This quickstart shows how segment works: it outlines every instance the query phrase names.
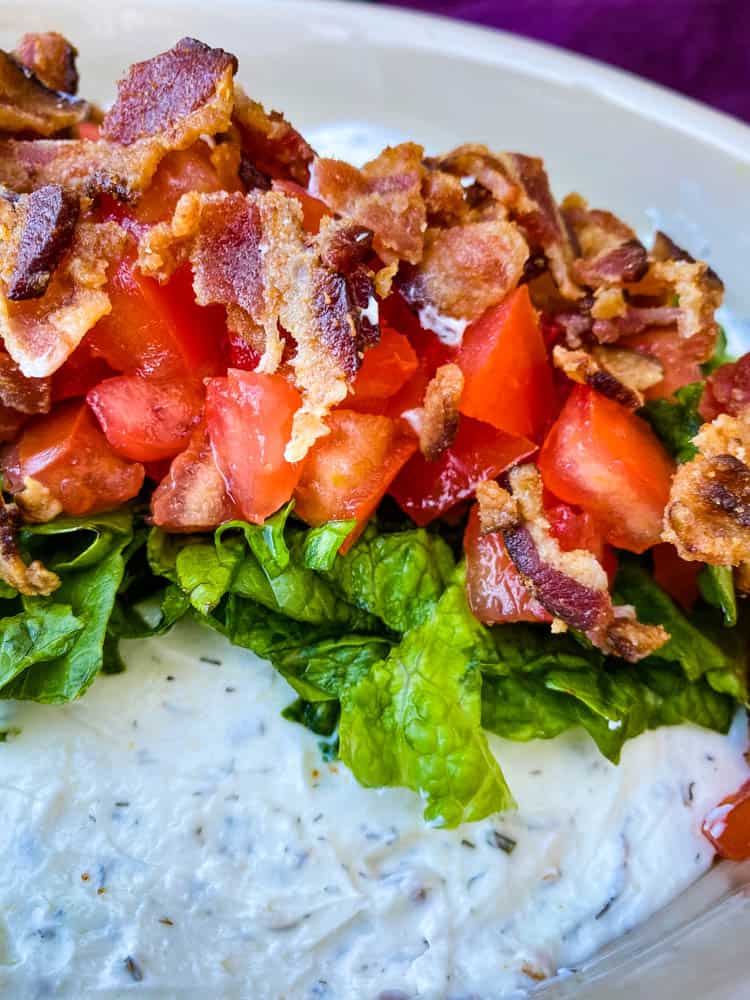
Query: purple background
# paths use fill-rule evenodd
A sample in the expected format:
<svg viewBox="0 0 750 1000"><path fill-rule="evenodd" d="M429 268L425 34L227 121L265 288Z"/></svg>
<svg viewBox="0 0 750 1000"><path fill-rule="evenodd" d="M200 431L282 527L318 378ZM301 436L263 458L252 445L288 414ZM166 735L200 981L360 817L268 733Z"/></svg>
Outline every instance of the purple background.
<svg viewBox="0 0 750 1000"><path fill-rule="evenodd" d="M401 0L395 5L462 18L548 42L605 61L672 88L750 122L750 0Z"/></svg>

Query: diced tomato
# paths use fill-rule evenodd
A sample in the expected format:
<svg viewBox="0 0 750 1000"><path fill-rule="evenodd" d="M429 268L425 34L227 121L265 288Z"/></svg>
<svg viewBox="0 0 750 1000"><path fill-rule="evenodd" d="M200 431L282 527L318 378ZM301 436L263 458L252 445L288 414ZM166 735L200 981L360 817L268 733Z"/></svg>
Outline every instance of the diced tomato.
<svg viewBox="0 0 750 1000"><path fill-rule="evenodd" d="M495 478L506 469L533 454L537 448L531 441L499 431L493 427L467 417L462 417L454 443L435 462L429 462L418 452L401 471L389 491L403 510L420 526L426 525L458 502L471 496L478 482Z"/></svg>
<svg viewBox="0 0 750 1000"><path fill-rule="evenodd" d="M228 330L227 333L228 367L252 371L256 369L261 356L250 346L241 334Z"/></svg>
<svg viewBox="0 0 750 1000"><path fill-rule="evenodd" d="M599 527L590 513L575 508L547 494L545 498L545 513L550 525L551 532L563 549L569 551L577 548L588 549L601 561L604 548L604 541Z"/></svg>
<svg viewBox="0 0 750 1000"><path fill-rule="evenodd" d="M142 465L125 461L112 450L86 403L72 400L61 404L50 414L34 419L26 428L19 441L6 454L4 462L7 484L12 493L22 489L25 477L31 477L42 483L60 502L66 514L76 516L115 508L136 495L142 486L145 472Z"/></svg>
<svg viewBox="0 0 750 1000"><path fill-rule="evenodd" d="M155 483L160 483L169 472L171 464L169 459L150 462L143 462L146 477Z"/></svg>
<svg viewBox="0 0 750 1000"><path fill-rule="evenodd" d="M464 375L465 383L459 409L464 415L486 422L507 433L539 441L557 413L555 390L550 365L536 314L529 297L528 288L524 285L512 293L503 303L490 309L478 320L467 328L456 359Z"/></svg>
<svg viewBox="0 0 750 1000"><path fill-rule="evenodd" d="M141 197L132 213L138 222L149 224L170 220L178 201L183 194L190 192L209 193L216 192L224 188L210 160L208 147L200 141L188 150L170 152L162 159L151 183ZM239 180L235 188L239 190Z"/></svg>
<svg viewBox="0 0 750 1000"><path fill-rule="evenodd" d="M306 231L313 234L318 234L323 218L331 214L327 205L307 192L303 187L291 180L274 179L272 183L273 189L295 198L300 202L303 212L303 225Z"/></svg>
<svg viewBox="0 0 750 1000"><path fill-rule="evenodd" d="M546 486L558 497L589 512L601 526L606 540L614 546L640 553L659 542L662 528L662 515L667 502L674 465L648 424L621 405L586 387L577 385L571 393L558 419L550 431L540 454L539 465Z"/></svg>
<svg viewBox="0 0 750 1000"><path fill-rule="evenodd" d="M229 369L226 377L210 379L207 384L206 415L208 430L215 460L224 478L230 495L247 521L261 523L290 499L302 471L300 463L290 464L283 456L291 437L293 416L301 404L301 397L295 388L281 376Z"/></svg>
<svg viewBox="0 0 750 1000"><path fill-rule="evenodd" d="M79 137L89 141L97 141L100 137L100 126L92 122L82 122L77 125Z"/></svg>
<svg viewBox="0 0 750 1000"><path fill-rule="evenodd" d="M151 506L154 523L166 531L179 532L210 531L222 523L242 516L228 495L224 479L215 462L205 423L201 424L194 432L187 449L174 459L152 495Z"/></svg>
<svg viewBox="0 0 750 1000"><path fill-rule="evenodd" d="M387 400L396 395L415 374L419 366L417 356L408 339L383 320L380 325L380 340L376 345L365 352L362 365L357 375L350 395L344 403L345 408L362 410L370 412L382 412Z"/></svg>
<svg viewBox="0 0 750 1000"><path fill-rule="evenodd" d="M221 372L226 333L225 310L219 306L200 307L195 303L190 269L184 266L164 285L141 274L134 266L133 258L128 256L120 262L110 275L107 288L112 304L112 312L99 321L87 338L92 353L105 359L114 370L127 374L154 375L164 378L175 377L200 377Z"/></svg>
<svg viewBox="0 0 750 1000"><path fill-rule="evenodd" d="M667 543L660 543L653 548L651 553L653 560L653 573L656 583L687 611L691 611L699 596L698 577L703 564L695 561L688 562L680 558L674 546Z"/></svg>
<svg viewBox="0 0 750 1000"><path fill-rule="evenodd" d="M620 340L620 346L629 347L645 354L651 355L661 362L664 369L664 379L644 393L646 399L665 398L671 395L679 388L687 384L701 380L703 376L700 365L706 358L707 347L705 338L701 336L685 339L681 338L676 328L653 328L642 333Z"/></svg>
<svg viewBox="0 0 750 1000"><path fill-rule="evenodd" d="M94 386L115 374L113 370L103 358L93 355L86 337L62 366L53 374L51 389L53 403L72 398L82 398Z"/></svg>
<svg viewBox="0 0 750 1000"><path fill-rule="evenodd" d="M12 441L16 438L22 427L29 420L28 416L0 403L0 442L7 442Z"/></svg>
<svg viewBox="0 0 750 1000"><path fill-rule="evenodd" d="M706 420L712 420L721 413L727 413L736 416L750 404L750 352L734 362L722 365L708 378L700 405L700 414Z"/></svg>
<svg viewBox="0 0 750 1000"><path fill-rule="evenodd" d="M468 601L472 611L479 620L487 624L525 621L530 622L551 622L552 618L530 593L509 556L501 532L481 536L478 514L478 507L475 503L471 511L464 538L464 548L466 556L466 584Z"/></svg>
<svg viewBox="0 0 750 1000"><path fill-rule="evenodd" d="M703 823L702 830L704 834L713 845L720 856L733 861L743 861L750 860L750 781L747 781L738 792L727 797L708 813Z"/></svg>
<svg viewBox="0 0 750 1000"><path fill-rule="evenodd" d="M201 419L204 397L203 387L200 382L156 379L125 375L107 379L88 392L87 401L94 412L111 446L121 455L134 461L149 462L172 458L186 447L193 431Z"/></svg>
<svg viewBox="0 0 750 1000"><path fill-rule="evenodd" d="M326 419L331 433L317 441L307 456L300 481L295 492L296 513L309 524L318 525L331 520L357 520L357 525L342 547L344 553L357 538L399 471L416 449L416 442L413 436L403 432L398 423L384 416L337 409Z"/></svg>

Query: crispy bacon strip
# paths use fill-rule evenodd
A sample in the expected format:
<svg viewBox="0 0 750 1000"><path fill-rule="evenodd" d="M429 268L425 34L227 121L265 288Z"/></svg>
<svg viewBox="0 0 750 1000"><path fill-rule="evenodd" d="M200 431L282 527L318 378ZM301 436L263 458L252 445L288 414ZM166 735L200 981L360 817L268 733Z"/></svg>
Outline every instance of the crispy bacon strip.
<svg viewBox="0 0 750 1000"><path fill-rule="evenodd" d="M606 573L593 555L585 550L563 551L552 534L543 509L541 476L533 465L513 468L508 475L511 490L507 497L500 497L497 489L492 492L492 505L496 508L502 498L504 514L511 523L503 532L507 551L534 597L557 620L584 633L594 645L606 653L612 653L634 663L665 644L670 635L660 626L650 626L637 622L632 608L616 608L612 605Z"/></svg>
<svg viewBox="0 0 750 1000"><path fill-rule="evenodd" d="M43 378L50 375L64 363L90 328L112 308L105 287L109 263L121 255L125 240L125 232L113 222L97 223L84 219L77 224L71 246L56 269L43 295L33 299L14 301L8 297L6 284L0 279L0 333L6 349L26 378ZM0 226L7 232L7 212L5 216L0 215Z"/></svg>
<svg viewBox="0 0 750 1000"><path fill-rule="evenodd" d="M737 416L750 405L750 353L744 355L735 362L722 365L708 378L700 406L701 415L707 420L712 420L722 412Z"/></svg>
<svg viewBox="0 0 750 1000"><path fill-rule="evenodd" d="M744 409L737 418L722 413L711 424L704 424L694 441L700 453L692 460L678 467L672 483L669 503L665 509L663 539L674 544L683 559L700 561L715 565L737 565L750 560L750 469L747 464L750 451L750 409Z"/></svg>
<svg viewBox="0 0 750 1000"><path fill-rule="evenodd" d="M0 49L0 132L13 133L28 132L43 136L51 136L84 120L88 116L89 108L87 103L76 98L50 89L28 69L7 53Z"/></svg>
<svg viewBox="0 0 750 1000"><path fill-rule="evenodd" d="M487 480L476 485L475 492L479 507L480 534L485 535L507 530L518 527L521 521L517 502L512 495L494 480Z"/></svg>
<svg viewBox="0 0 750 1000"><path fill-rule="evenodd" d="M25 33L20 40L14 52L15 58L49 89L71 95L76 95L79 79L76 65L77 49L58 32Z"/></svg>
<svg viewBox="0 0 750 1000"><path fill-rule="evenodd" d="M103 192L125 201L134 199L148 186L161 160L170 151L187 149L203 136L225 133L230 128L234 97L233 77L237 61L229 54L186 38L172 49L145 63L136 64L119 87L119 96L102 125L104 138L96 142L80 140L33 141L9 139L0 141L0 183L13 191L26 192L45 184L59 184L67 190L91 196Z"/></svg>
<svg viewBox="0 0 750 1000"><path fill-rule="evenodd" d="M241 143L247 166L245 168L246 177L269 177L289 179L307 188L310 174L310 166L315 156L314 151L295 128L277 111L266 112L261 104L250 98L237 86L233 119L240 132ZM247 185L249 189L263 185L254 183Z"/></svg>
<svg viewBox="0 0 750 1000"><path fill-rule="evenodd" d="M341 161L319 158L313 161L310 171L310 192L323 201L335 212L347 216L374 233L373 247L385 264L401 259L416 265L421 259L426 221L426 211L421 192L423 173L422 160L423 148L413 143L404 143L398 146L386 148L378 157L359 169Z"/></svg>
<svg viewBox="0 0 750 1000"><path fill-rule="evenodd" d="M626 348L595 346L590 353L584 350L569 350L561 345L556 345L553 350L553 363L574 381L587 385L631 410L639 409L644 403L643 391L662 381L664 374L663 367L659 361L651 357Z"/></svg>
<svg viewBox="0 0 750 1000"><path fill-rule="evenodd" d="M0 207L0 211L6 218L2 220L3 228L13 218L8 244L0 254L5 272L7 256L12 256L12 269L7 277L6 294L8 299L16 301L41 297L46 290L53 274L72 242L80 208L79 197L66 192L59 186L47 185L13 202L5 202L5 208Z"/></svg>
<svg viewBox="0 0 750 1000"><path fill-rule="evenodd" d="M60 581L57 575L49 571L38 561L34 561L29 564L25 563L18 548L17 533L22 523L21 513L15 504L6 504L0 497L0 579L24 595L29 596L47 596L59 587Z"/></svg>
<svg viewBox="0 0 750 1000"><path fill-rule="evenodd" d="M644 278L648 268L648 254L632 229L610 212L589 209L585 200L576 194L571 194L563 202L561 208L563 218L574 234L580 251L572 266L572 274L578 283L594 288L606 285L634 282Z"/></svg>
<svg viewBox="0 0 750 1000"><path fill-rule="evenodd" d="M456 364L447 364L438 368L434 376L427 385L424 398L423 406L419 415L419 444L421 452L428 461L436 461L440 456L454 441L459 425L459 405L464 383L463 373Z"/></svg>

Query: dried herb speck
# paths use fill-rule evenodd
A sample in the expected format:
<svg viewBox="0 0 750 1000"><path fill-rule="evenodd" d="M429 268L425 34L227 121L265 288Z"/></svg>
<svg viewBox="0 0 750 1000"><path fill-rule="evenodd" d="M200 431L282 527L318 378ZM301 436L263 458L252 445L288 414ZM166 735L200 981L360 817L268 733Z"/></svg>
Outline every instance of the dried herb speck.
<svg viewBox="0 0 750 1000"><path fill-rule="evenodd" d="M136 982L141 982L143 979L143 972L139 964L132 956L128 955L124 961L125 966L132 979Z"/></svg>
<svg viewBox="0 0 750 1000"><path fill-rule="evenodd" d="M510 855L517 846L517 841L510 837L494 829L487 832L486 837L487 843L491 846L501 850Z"/></svg>

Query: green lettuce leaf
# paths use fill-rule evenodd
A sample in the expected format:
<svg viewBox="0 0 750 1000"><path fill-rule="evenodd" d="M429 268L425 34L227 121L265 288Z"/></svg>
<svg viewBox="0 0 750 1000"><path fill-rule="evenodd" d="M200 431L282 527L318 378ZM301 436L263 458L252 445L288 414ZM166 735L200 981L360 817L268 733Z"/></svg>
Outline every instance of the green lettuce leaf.
<svg viewBox="0 0 750 1000"><path fill-rule="evenodd" d="M698 576L698 583L701 594L708 604L721 610L725 627L734 627L738 621L738 613L734 582L733 570L731 566L721 566L705 565Z"/></svg>
<svg viewBox="0 0 750 1000"><path fill-rule="evenodd" d="M648 401L641 412L651 424L657 434L678 463L687 462L696 456L697 450L691 439L698 433L703 422L698 410L705 383L695 382L678 389L672 399L660 399Z"/></svg>
<svg viewBox="0 0 750 1000"><path fill-rule="evenodd" d="M726 333L723 327L719 326L719 331L715 348L712 357L706 362L701 367L703 374L707 376L711 374L718 368L725 364L735 360L728 349L728 342Z"/></svg>
<svg viewBox="0 0 750 1000"><path fill-rule="evenodd" d="M397 632L404 632L421 624L432 615L454 569L454 561L450 548L439 536L419 528L380 535L374 525L370 525L361 538L345 556L339 556L326 575L348 602L379 617L387 627Z"/></svg>
<svg viewBox="0 0 750 1000"><path fill-rule="evenodd" d="M6 685L21 672L34 665L54 660L68 653L84 627L84 621L73 614L70 607L47 598L26 602L26 607L21 614L0 619L0 686Z"/></svg>
<svg viewBox="0 0 750 1000"><path fill-rule="evenodd" d="M490 655L491 646L485 629L475 620L468 609L461 577L447 587L430 617L408 633L386 658L372 665L365 676L342 694L339 733L340 756L363 786L374 787L393 785L408 787L420 793L426 802L425 819L440 826L456 826L514 806L513 800L499 765L490 751L481 723L481 684L480 661Z"/></svg>
<svg viewBox="0 0 750 1000"><path fill-rule="evenodd" d="M304 564L307 568L318 571L327 571L332 569L341 546L351 533L356 524L355 520L347 521L332 521L311 530L306 533L303 549L303 556Z"/></svg>

